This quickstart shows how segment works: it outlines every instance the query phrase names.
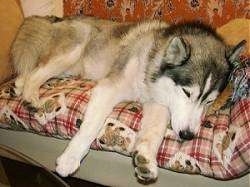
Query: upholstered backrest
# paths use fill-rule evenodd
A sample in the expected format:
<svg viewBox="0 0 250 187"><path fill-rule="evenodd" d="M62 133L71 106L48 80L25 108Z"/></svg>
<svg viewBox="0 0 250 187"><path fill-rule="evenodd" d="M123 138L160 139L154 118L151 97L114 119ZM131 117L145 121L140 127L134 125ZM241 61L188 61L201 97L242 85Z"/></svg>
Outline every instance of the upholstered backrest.
<svg viewBox="0 0 250 187"><path fill-rule="evenodd" d="M67 15L81 15L79 14L89 15L101 18L110 19L120 21L135 21L147 19L161 19L166 21L170 23L174 23L183 21L198 20L208 23L215 27L221 26L233 19L238 18L250 18L250 10L249 6L248 1L237 0L231 1L233 0L224 1L226 0L142 0L138 1L132 0L68 0L64 2L64 14Z"/></svg>

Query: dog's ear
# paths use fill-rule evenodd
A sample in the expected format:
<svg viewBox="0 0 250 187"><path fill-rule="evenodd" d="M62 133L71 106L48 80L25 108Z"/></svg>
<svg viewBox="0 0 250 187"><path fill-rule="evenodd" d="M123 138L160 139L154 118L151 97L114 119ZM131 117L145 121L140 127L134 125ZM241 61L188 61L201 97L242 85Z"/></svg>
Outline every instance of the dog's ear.
<svg viewBox="0 0 250 187"><path fill-rule="evenodd" d="M239 56L244 49L246 45L246 40L242 40L242 41L238 43L235 47L228 47L228 49L227 49L225 54L226 58L228 61L231 67L233 68L238 65L236 63L236 62L239 57Z"/></svg>
<svg viewBox="0 0 250 187"><path fill-rule="evenodd" d="M187 43L182 37L173 37L170 41L165 51L164 60L165 65L171 67L183 65L189 58L190 56L190 47Z"/></svg>

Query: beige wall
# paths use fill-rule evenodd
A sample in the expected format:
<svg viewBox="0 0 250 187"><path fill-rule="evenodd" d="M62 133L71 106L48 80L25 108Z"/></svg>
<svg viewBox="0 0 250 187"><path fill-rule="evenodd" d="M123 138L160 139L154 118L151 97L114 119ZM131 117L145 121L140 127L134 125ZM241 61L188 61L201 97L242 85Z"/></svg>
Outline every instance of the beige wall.
<svg viewBox="0 0 250 187"><path fill-rule="evenodd" d="M1 40L0 47L0 83L10 78L12 71L11 65L9 61L9 53L11 44L19 27L23 20L23 16L19 6L17 2L14 0L0 0L0 42Z"/></svg>
<svg viewBox="0 0 250 187"><path fill-rule="evenodd" d="M25 0L20 0L23 10L24 16L27 17L33 15L38 15L42 16L49 15L54 15L60 17L64 16L63 15L63 0Z"/></svg>

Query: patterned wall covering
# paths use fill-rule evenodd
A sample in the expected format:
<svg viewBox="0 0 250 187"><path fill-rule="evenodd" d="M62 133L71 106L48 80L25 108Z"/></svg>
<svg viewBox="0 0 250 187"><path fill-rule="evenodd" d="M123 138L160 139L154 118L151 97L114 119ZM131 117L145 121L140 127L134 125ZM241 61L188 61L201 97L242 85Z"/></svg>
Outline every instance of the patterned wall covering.
<svg viewBox="0 0 250 187"><path fill-rule="evenodd" d="M101 18L110 19L118 21L133 21L145 19L162 19L172 23L176 23L185 20L201 20L212 25L216 27L220 26L235 18L246 18L250 19L250 0L64 0L64 15L79 15L83 14L87 15L94 16Z"/></svg>

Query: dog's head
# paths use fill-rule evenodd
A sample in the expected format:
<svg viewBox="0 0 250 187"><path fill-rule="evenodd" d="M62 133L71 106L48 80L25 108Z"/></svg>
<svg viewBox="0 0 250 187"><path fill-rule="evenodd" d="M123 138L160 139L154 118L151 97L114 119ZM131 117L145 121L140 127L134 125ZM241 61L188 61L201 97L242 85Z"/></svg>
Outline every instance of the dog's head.
<svg viewBox="0 0 250 187"><path fill-rule="evenodd" d="M207 107L212 104L221 91L225 88L230 71L230 66L238 57L245 43L244 41L239 44L231 50L228 50L227 47L216 33L210 29L202 25L190 24L192 25L181 25L166 29L162 35L161 41L158 47L161 54L161 58L157 57L160 59L157 73L154 73L153 80L153 96L155 100L167 106L171 114L171 120L172 128L181 139L191 140L198 131L201 123L202 116Z"/></svg>

